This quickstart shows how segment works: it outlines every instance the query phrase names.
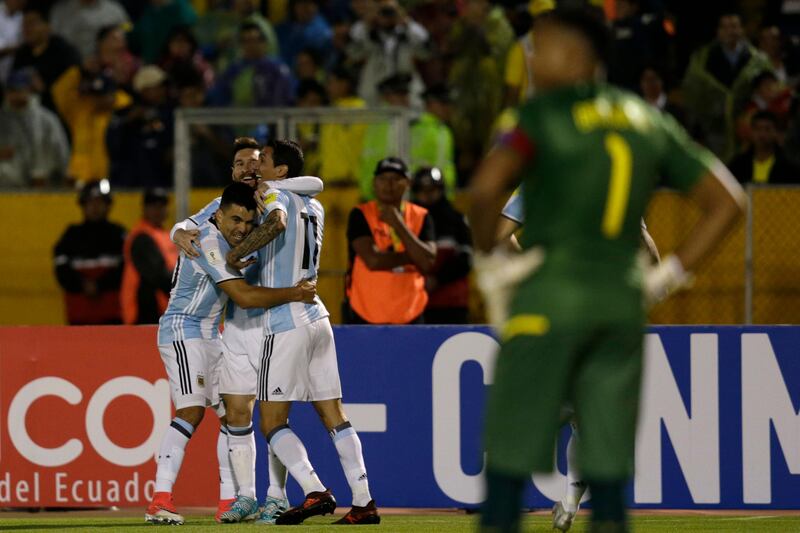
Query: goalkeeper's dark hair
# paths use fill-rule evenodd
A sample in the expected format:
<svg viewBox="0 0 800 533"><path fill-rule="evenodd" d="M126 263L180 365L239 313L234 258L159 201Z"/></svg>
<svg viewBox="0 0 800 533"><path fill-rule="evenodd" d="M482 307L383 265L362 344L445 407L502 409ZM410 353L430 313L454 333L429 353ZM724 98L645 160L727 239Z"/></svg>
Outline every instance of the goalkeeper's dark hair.
<svg viewBox="0 0 800 533"><path fill-rule="evenodd" d="M237 205L243 207L247 210L256 210L257 206L254 194L253 188L241 182L235 182L228 185L223 191L220 204L220 208L224 209L232 205Z"/></svg>
<svg viewBox="0 0 800 533"><path fill-rule="evenodd" d="M304 155L302 150L298 143L287 139L276 139L268 142L266 145L272 149L272 157L274 166L286 165L288 168L286 178L292 178L302 175L304 167Z"/></svg>
<svg viewBox="0 0 800 533"><path fill-rule="evenodd" d="M612 40L610 31L604 20L600 17L597 11L589 8L560 8L540 16L543 22L555 24L580 33L587 41L596 59L604 65L608 65L611 56Z"/></svg>
<svg viewBox="0 0 800 533"><path fill-rule="evenodd" d="M232 159L235 159L237 153L242 150L247 149L254 149L256 150L260 149L260 145L258 141L251 137L239 137L234 140L234 144L232 156Z"/></svg>

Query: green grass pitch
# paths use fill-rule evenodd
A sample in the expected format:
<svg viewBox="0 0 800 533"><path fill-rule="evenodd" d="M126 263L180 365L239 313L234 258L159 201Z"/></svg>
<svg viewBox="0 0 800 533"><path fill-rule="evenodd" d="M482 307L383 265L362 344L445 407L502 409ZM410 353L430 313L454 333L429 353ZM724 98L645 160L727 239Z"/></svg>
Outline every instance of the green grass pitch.
<svg viewBox="0 0 800 533"><path fill-rule="evenodd" d="M185 532L222 531L228 533L266 531L294 531L302 533L340 531L341 527L329 525L333 520L329 517L316 517L299 526L261 526L253 524L217 525L210 516L187 516L187 524L179 527L144 525L143 518L99 517L64 516L20 518L3 518L0 513L0 531L49 532L109 532L132 533L146 532L153 533L162 530ZM634 533L691 532L720 532L727 533L748 532L795 533L800 531L800 516L782 515L771 515L766 510L763 515L741 516L655 515L635 516L632 521ZM456 533L477 531L477 516L453 513L446 515L391 515L382 517L381 526L359 526L358 531L383 531L387 533L417 532L426 533ZM525 516L523 532L552 531L549 515L538 514ZM587 532L587 516L580 516L571 530L577 533Z"/></svg>

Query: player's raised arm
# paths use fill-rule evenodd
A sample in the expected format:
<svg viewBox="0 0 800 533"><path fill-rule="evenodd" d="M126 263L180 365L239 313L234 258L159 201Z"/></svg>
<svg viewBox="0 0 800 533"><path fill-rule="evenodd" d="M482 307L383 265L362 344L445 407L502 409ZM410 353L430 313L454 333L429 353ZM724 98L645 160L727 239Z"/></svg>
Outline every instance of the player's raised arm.
<svg viewBox="0 0 800 533"><path fill-rule="evenodd" d="M240 307L244 309L255 308L268 308L292 302L314 303L316 294L316 280L302 280L293 287L277 288L268 288L249 285L242 279L232 279L219 284L220 288Z"/></svg>

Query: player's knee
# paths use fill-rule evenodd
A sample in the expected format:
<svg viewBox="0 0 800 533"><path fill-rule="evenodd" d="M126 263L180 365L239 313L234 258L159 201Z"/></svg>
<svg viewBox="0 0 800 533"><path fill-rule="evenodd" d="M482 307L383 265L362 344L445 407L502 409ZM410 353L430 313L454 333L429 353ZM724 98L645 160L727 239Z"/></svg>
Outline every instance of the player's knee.
<svg viewBox="0 0 800 533"><path fill-rule="evenodd" d="M194 427L197 428L202 421L205 411L205 407L195 406L177 409L176 412L176 417L181 419L189 423Z"/></svg>
<svg viewBox="0 0 800 533"><path fill-rule="evenodd" d="M275 410L265 409L263 403L260 410L261 414L260 421L260 426L264 435L268 435L276 428L282 425L286 425L288 422L288 414L282 410Z"/></svg>

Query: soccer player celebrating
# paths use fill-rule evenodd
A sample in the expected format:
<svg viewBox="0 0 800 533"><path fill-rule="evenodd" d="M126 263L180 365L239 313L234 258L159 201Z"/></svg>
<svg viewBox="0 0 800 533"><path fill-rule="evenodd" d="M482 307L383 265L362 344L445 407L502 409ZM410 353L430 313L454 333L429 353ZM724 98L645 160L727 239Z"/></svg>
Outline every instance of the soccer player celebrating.
<svg viewBox="0 0 800 533"><path fill-rule="evenodd" d="M476 257L476 266L503 291L508 280L520 280L507 320L500 329L501 347L486 411L487 497L480 523L488 531L517 531L523 486L530 473L553 471L553 447L563 405L572 404L581 433L577 456L579 469L591 492L593 506L591 532L627 532L623 487L631 473L642 361L643 296L652 303L685 283L691 270L718 244L741 215L746 197L726 168L707 151L694 144L676 122L632 94L600 83L609 42L604 24L582 11L557 11L537 21L533 39L537 57L532 69L537 95L520 108L518 125L491 151L472 178L470 216L475 245L484 254L495 245L499 215L505 194L521 176L526 227L522 240L523 253L512 259ZM642 214L659 176L694 199L703 210L699 221L680 246L659 265L644 271L637 257Z"/></svg>
<svg viewBox="0 0 800 533"><path fill-rule="evenodd" d="M256 190L255 196L259 212L263 211L262 191L257 189L266 187L283 188L302 194L313 196L322 191L322 182L319 178L310 176L297 177L291 181L275 182L261 182L259 173L260 145L254 138L242 137L235 139L231 169L232 182L241 182ZM222 513L228 510L235 500L237 480L234 479L229 457L228 433L226 416L222 414L220 418L220 432L217 442L217 455L219 466L219 503L215 518L220 521ZM193 259L200 256L201 252L195 248L200 244L198 226L211 217L219 208L221 198L216 198L194 215L176 224L171 231L171 238L187 258ZM226 330L223 336L223 344L226 349L233 349L234 353L243 353L238 347L246 343L247 330L253 326L247 318L247 312L237 309L235 303L229 302L226 314ZM286 469L273 456L269 466L270 478L275 480L286 479ZM258 282L256 265L244 271L245 277L252 285ZM255 477L255 457L253 457L252 470L252 477ZM254 437L250 431L251 447L255 449ZM283 508L288 508L288 501L282 501Z"/></svg>
<svg viewBox="0 0 800 533"><path fill-rule="evenodd" d="M260 346L248 350L250 365L237 372L240 377L247 372L255 385L261 418L261 427L270 447L300 485L306 496L302 505L288 510L273 518L275 524L298 524L310 517L334 512L336 500L321 482L309 460L305 447L288 425L288 416L292 401L311 401L332 439L353 496L353 507L337 524L378 524L380 519L375 503L370 494L360 439L344 413L333 334L324 304L317 297L315 305L284 305L266 311L262 319L263 329ZM247 239L228 254L229 265L241 266L241 259L258 250L261 284L268 285L316 277L318 271L324 224L324 211L320 203L312 198L284 191L270 190L265 195L266 208L259 226ZM271 143L262 153L261 173L264 178L290 181L303 170L303 153L295 142L279 140ZM239 497L223 520L237 521L258 507L253 493L245 494L240 485ZM231 460L237 479L246 477L246 462L234 454L232 442Z"/></svg>
<svg viewBox="0 0 800 533"><path fill-rule="evenodd" d="M277 289L250 286L244 281L240 272L226 265L225 256L232 246L240 244L252 229L256 213L256 201L249 186L235 182L226 188L214 217L199 226L200 255L193 261L187 261L185 253L180 256L173 277L173 285L167 310L159 322L158 345L168 376L176 414L162 440L158 456L155 495L145 514L145 520L152 523L183 524L183 518L176 510L172 501L172 488L181 466L187 443L202 420L206 407L220 405L215 389L216 369L223 351L218 332L222 311L229 297L241 307L269 307L295 301L313 302L316 294L315 283L303 280L293 286Z"/></svg>

